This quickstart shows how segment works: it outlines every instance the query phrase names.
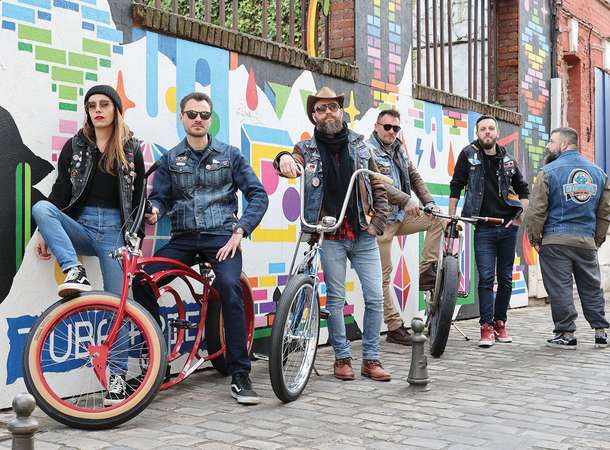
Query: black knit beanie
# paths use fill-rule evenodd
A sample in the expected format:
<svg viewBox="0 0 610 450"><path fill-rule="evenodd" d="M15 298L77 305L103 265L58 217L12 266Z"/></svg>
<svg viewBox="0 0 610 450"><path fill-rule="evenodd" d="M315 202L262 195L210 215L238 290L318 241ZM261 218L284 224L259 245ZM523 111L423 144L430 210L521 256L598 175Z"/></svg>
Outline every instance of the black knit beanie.
<svg viewBox="0 0 610 450"><path fill-rule="evenodd" d="M84 98L85 110L87 110L86 106L89 98L93 95L97 94L101 94L106 96L110 98L113 102L116 109L122 114L122 103L119 95L117 91L112 87L108 85L97 85L90 88L87 92Z"/></svg>

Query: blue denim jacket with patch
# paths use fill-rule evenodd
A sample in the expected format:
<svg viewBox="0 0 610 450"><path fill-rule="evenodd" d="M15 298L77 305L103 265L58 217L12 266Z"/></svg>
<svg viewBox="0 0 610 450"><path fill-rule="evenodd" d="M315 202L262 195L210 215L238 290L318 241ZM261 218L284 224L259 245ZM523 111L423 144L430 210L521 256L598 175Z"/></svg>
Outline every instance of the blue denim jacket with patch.
<svg viewBox="0 0 610 450"><path fill-rule="evenodd" d="M594 238L596 231L597 212L606 182L606 176L602 169L585 158L576 149L563 152L556 160L546 165L542 169L547 178L548 186L548 214L543 231L544 236L556 234L584 236Z"/></svg>
<svg viewBox="0 0 610 450"><path fill-rule="evenodd" d="M209 135L210 142L200 159L188 145L185 139L161 157L159 168L155 174L152 193L149 197L152 204L159 209L160 217L167 213L171 220L172 234L196 231L223 235L232 233L235 228L242 227L245 235L250 235L262 219L268 207L268 196L261 183L239 149L219 141ZM237 189L243 193L247 201L241 218L237 218L238 204Z"/></svg>

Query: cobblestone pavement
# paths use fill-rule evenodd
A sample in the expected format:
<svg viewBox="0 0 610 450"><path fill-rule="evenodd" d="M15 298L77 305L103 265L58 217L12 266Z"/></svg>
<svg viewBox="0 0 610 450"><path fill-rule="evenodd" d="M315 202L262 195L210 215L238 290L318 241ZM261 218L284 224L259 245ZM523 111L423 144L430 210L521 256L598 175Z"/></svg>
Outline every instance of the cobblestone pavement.
<svg viewBox="0 0 610 450"><path fill-rule="evenodd" d="M490 349L478 349L478 323L475 319L458 323L473 340L466 342L453 328L446 353L439 359L429 358L430 390L420 391L410 388L406 380L410 363L410 349L382 341L383 364L394 376L388 384L358 377L356 381L342 382L331 377L332 351L327 347L319 349L317 363L321 377L313 376L301 399L285 406L276 399L269 383L267 365L264 361L254 362L252 376L256 389L263 398L261 405L248 407L238 406L229 394L229 378L223 378L213 371L200 372L172 390L159 394L151 406L137 418L114 430L91 432L68 429L37 412L42 429L36 436L37 450L56 449L221 449L243 448L386 449L463 449L467 448L508 449L542 448L563 449L610 448L610 350L593 349L593 334L583 319L579 318L579 350L570 352L544 347L544 340L549 337L552 326L549 307L535 306L509 312L509 327L515 343L498 344ZM353 344L354 368L359 369L361 344ZM0 430L0 448L11 448L6 430Z"/></svg>

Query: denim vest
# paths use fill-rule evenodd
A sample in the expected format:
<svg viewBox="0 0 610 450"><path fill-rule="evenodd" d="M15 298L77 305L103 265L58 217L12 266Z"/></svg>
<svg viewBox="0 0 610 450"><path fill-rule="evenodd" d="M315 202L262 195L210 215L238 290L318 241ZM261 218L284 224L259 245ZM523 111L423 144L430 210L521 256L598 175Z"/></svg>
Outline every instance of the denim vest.
<svg viewBox="0 0 610 450"><path fill-rule="evenodd" d="M296 144L302 152L304 160L304 219L311 224L317 224L319 220L322 206L324 187L324 178L320 153L314 137L308 140L302 141ZM349 130L348 135L348 152L354 164L354 170L363 168L368 169L368 165L371 154L371 150L361 135ZM363 229L368 227L368 211L364 211L360 197L361 193L357 179L353 188L356 192L357 204L360 226ZM358 177L364 181L369 205L373 205L373 200L371 184L368 176Z"/></svg>
<svg viewBox="0 0 610 450"><path fill-rule="evenodd" d="M173 234L177 233L195 231L217 234L231 234L235 227L241 226L247 234L251 233L261 220L268 206L268 197L262 185L237 148L210 137L210 144L199 159L188 146L185 139L162 157L162 165L169 173L167 181L171 186L160 186L160 192L168 192L170 198L158 198L168 205ZM241 220L238 220L238 188L248 196L248 208ZM150 201L157 201L154 193Z"/></svg>
<svg viewBox="0 0 610 450"><path fill-rule="evenodd" d="M379 171L379 172L392 178L394 187L400 188L401 184L401 174L405 184L401 190L407 194L411 194L410 178L408 168L408 156L402 147L400 141L396 140L393 145L390 154L385 150L383 145L373 133L366 142L371 146ZM403 209L396 205L389 203L387 223L402 222L405 215Z"/></svg>
<svg viewBox="0 0 610 450"><path fill-rule="evenodd" d="M87 140L79 133L72 138L72 157L69 168L70 180L72 185L71 198L69 204L63 210L68 211L76 204L85 193L92 173L94 169L95 163L94 153L96 149L95 144ZM134 171L134 156L139 148L139 143L137 139L131 137L124 146L124 151L127 163L117 170L117 176L119 184L120 203L120 208L122 223L126 225L127 230L133 222L132 212L133 206L133 200L134 182L136 175Z"/></svg>
<svg viewBox="0 0 610 450"><path fill-rule="evenodd" d="M464 206L461 213L465 217L478 216L482 205L484 189L485 177L484 166L480 158L479 149L471 144L463 150L466 154L470 167L468 182L465 192ZM499 168L500 172L498 182L501 197L507 205L515 208L519 213L523 209L521 203L512 186L512 177L515 173L517 164L516 160L509 155L503 147L497 146L497 150L502 157L502 163Z"/></svg>
<svg viewBox="0 0 610 450"><path fill-rule="evenodd" d="M579 150L569 150L564 152L554 161L541 168L547 177L549 189L548 198L548 213L543 232L544 236L555 234L565 234L595 238L597 208L605 187L606 175L600 168L580 155Z"/></svg>

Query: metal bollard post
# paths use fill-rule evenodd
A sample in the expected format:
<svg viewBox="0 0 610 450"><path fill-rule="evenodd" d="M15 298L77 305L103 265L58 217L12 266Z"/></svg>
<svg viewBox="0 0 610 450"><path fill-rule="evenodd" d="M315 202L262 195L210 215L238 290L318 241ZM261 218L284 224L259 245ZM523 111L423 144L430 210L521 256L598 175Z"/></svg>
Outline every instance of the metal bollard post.
<svg viewBox="0 0 610 450"><path fill-rule="evenodd" d="M411 325L413 331L412 344L412 354L410 370L407 380L410 385L415 386L425 386L428 384L429 380L427 369L427 359L424 353L424 345L427 339L423 334L424 328L424 322L418 318L413 318Z"/></svg>
<svg viewBox="0 0 610 450"><path fill-rule="evenodd" d="M35 398L31 395L26 393L20 393L13 400L12 405L17 417L9 422L8 427L9 432L13 435L12 450L34 450L34 435L38 429L38 421L31 416L36 406Z"/></svg>

